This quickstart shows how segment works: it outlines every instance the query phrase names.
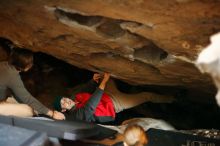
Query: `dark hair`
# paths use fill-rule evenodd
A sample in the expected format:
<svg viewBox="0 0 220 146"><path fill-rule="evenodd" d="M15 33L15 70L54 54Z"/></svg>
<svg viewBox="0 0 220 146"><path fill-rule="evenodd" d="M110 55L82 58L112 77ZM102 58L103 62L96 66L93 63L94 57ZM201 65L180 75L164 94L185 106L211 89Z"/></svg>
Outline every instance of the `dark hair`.
<svg viewBox="0 0 220 146"><path fill-rule="evenodd" d="M13 65L15 68L21 71L25 70L27 67L31 67L33 64L33 52L29 50L22 48L14 48L10 55L9 60L9 64Z"/></svg>
<svg viewBox="0 0 220 146"><path fill-rule="evenodd" d="M53 104L55 110L60 111L62 110L60 102L63 97L64 96L56 96L54 101Z"/></svg>

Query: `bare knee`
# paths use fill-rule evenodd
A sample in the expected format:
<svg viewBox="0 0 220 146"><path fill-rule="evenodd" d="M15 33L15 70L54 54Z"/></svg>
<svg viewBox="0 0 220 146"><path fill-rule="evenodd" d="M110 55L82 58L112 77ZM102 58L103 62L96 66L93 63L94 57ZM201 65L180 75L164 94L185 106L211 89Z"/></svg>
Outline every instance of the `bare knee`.
<svg viewBox="0 0 220 146"><path fill-rule="evenodd" d="M33 116L34 113L32 108L29 106L25 104L18 104L10 103L4 102L6 103L1 103L0 110L0 115L12 116L25 117L29 117Z"/></svg>

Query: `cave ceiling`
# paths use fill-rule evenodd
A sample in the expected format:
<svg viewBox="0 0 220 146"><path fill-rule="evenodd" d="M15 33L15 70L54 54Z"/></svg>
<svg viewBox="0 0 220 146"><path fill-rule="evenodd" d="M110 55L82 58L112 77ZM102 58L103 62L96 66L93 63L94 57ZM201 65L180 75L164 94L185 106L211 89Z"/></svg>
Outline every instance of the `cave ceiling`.
<svg viewBox="0 0 220 146"><path fill-rule="evenodd" d="M209 36L220 31L220 0L64 0L21 0L17 1L13 0L0 0L0 36L13 41L16 45L30 49L36 52L42 52L53 56L75 66L93 71L103 72L104 71L110 72L113 77L135 85L152 85L175 86L181 86L198 90L205 93L212 92L214 87L211 78L207 75L201 74L195 66L194 62L200 52L209 42Z"/></svg>

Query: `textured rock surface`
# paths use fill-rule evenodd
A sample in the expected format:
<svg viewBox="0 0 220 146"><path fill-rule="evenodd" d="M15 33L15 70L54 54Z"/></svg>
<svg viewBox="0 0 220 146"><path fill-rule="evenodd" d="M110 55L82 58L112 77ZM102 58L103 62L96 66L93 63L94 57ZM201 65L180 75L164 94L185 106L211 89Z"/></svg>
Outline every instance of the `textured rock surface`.
<svg viewBox="0 0 220 146"><path fill-rule="evenodd" d="M182 86L206 96L207 95L215 96L215 89L209 76L202 75L194 65L194 61L202 48L208 44L210 35L220 31L220 0L159 0L155 1L135 0L70 0L66 1L56 0L34 0L36 1L22 0L17 1L11 0L0 0L0 37L8 38L19 46L23 46L32 50L46 53L65 61L75 66L93 71L105 71L110 72L114 77L133 84L146 85Z"/></svg>

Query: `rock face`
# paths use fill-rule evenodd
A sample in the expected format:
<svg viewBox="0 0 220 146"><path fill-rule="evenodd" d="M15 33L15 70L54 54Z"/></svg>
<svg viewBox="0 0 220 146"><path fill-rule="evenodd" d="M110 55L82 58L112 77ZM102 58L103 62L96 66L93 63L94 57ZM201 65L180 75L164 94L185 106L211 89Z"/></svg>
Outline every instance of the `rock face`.
<svg viewBox="0 0 220 146"><path fill-rule="evenodd" d="M66 1L56 0L34 0L36 1L22 0L17 1L11 0L0 0L0 36L8 39L19 45L37 52L43 52L65 61L75 66L93 71L106 71L111 73L113 77L120 79L132 84L147 85L181 86L193 91L201 93L201 95L213 97L215 93L215 89L209 75L202 75L194 65L194 61L197 57L198 53L209 43L209 36L220 31L220 0L159 0L155 1L135 0L70 0Z"/></svg>

